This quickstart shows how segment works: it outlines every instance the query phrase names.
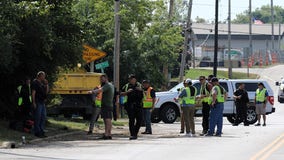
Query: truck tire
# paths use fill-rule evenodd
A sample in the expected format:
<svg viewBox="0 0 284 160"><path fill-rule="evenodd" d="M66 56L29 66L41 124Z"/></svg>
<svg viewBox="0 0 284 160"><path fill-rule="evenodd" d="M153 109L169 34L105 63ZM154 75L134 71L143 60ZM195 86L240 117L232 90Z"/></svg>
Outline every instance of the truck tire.
<svg viewBox="0 0 284 160"><path fill-rule="evenodd" d="M233 115L231 115L227 116L227 120L232 124L236 123L235 122L235 118L236 120L235 115L234 113Z"/></svg>
<svg viewBox="0 0 284 160"><path fill-rule="evenodd" d="M161 111L161 118L164 123L174 123L177 118L178 114L178 111L175 106L174 106L170 104L166 104Z"/></svg>
<svg viewBox="0 0 284 160"><path fill-rule="evenodd" d="M255 111L254 107L250 107L249 109L248 107L247 114L247 120L249 124L254 124L257 120L257 115Z"/></svg>

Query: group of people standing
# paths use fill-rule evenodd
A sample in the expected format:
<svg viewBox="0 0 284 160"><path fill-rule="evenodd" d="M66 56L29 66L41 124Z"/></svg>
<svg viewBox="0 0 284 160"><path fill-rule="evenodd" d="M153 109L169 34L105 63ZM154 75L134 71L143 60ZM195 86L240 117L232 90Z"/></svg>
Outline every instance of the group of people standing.
<svg viewBox="0 0 284 160"><path fill-rule="evenodd" d="M26 78L24 83L21 85L17 87L18 95L18 106L22 116L24 117L20 118L25 121L29 120L29 122L32 122L34 126L33 125L34 129L33 131L35 136L42 138L46 137L44 129L45 125L46 116L46 112L45 103L49 89L48 81L46 80L46 76L45 72L41 71L39 72L38 72L35 79L31 82L30 78ZM30 129L29 132L31 132Z"/></svg>
<svg viewBox="0 0 284 160"><path fill-rule="evenodd" d="M224 104L227 98L227 92L219 83L219 79L213 76L214 75L209 75L207 80L205 76L199 76L200 86L200 90L198 96L196 87L192 86L192 80L188 79L184 80L184 87L180 89L180 95L174 99L180 103L181 111L181 129L180 133L184 133L186 128L186 136L195 136L195 121L194 123L195 108L197 101L201 102L202 108L202 127L203 129L201 135L208 136L213 136L215 132L215 136L221 137L222 133L223 123L223 116ZM247 119L247 111L249 104L249 99L247 91L245 89L245 83L239 83L238 88L233 94L235 102L236 110L235 122L234 122L233 126L237 126L243 122L245 127L250 125ZM263 118L263 126L266 126L266 106L268 93L264 86L264 84L260 82L256 91L254 104L255 104L258 123L254 126L260 126L261 115ZM215 127L217 127L216 133L215 131Z"/></svg>
<svg viewBox="0 0 284 160"><path fill-rule="evenodd" d="M192 80L187 78L184 82L184 88L181 89L181 93L179 95L176 99L180 103L181 109L181 129L180 133L184 133L184 125L186 130L186 135L191 136L196 136L194 119L196 102L198 100L202 102L202 116L203 114L202 124L203 130L201 135L209 136L213 136L217 125L217 130L215 136L221 136L222 132L223 120L223 115L224 103L226 100L227 95L226 91L223 87L219 85L219 80L210 74L207 81L205 76L199 76L200 86L200 91L198 96L196 87L192 86Z"/></svg>
<svg viewBox="0 0 284 160"><path fill-rule="evenodd" d="M129 140L135 140L138 138L138 134L143 120L144 120L146 128L142 134L152 134L151 121L151 112L154 107L155 101L155 91L150 85L150 80L143 80L142 84L138 82L135 75L131 74L128 78L128 83L123 86L120 92L115 92L114 86L109 82L107 76L103 75L100 77L101 85L95 89L87 93L93 94L95 107L90 125L88 134L91 134L94 127L94 121L98 118L99 112L104 120L105 126L105 134L99 139L106 139L104 140L112 139L111 133L112 123L111 124L113 109L113 99L118 106L119 102L119 97L122 96L123 98L123 104L127 112L129 120L129 127L130 135Z"/></svg>

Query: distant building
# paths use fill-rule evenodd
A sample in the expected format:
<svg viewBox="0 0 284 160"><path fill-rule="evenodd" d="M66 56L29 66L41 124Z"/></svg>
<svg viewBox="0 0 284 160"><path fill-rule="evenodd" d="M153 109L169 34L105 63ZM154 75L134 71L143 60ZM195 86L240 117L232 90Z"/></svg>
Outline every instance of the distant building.
<svg viewBox="0 0 284 160"><path fill-rule="evenodd" d="M253 51L262 50L267 50L265 49L271 50L272 43L271 39L272 31L271 24L252 24L252 39ZM214 24L207 24L193 23L192 28L196 37L195 46L214 46ZM231 48L241 49L249 46L249 24L231 24ZM279 24L274 24L274 49L277 50L281 49L282 51L284 45L283 41L284 25L281 25L279 34ZM218 43L220 47L228 48L228 24L219 24L219 39ZM280 41L278 40L280 36ZM280 48L279 46L280 43Z"/></svg>

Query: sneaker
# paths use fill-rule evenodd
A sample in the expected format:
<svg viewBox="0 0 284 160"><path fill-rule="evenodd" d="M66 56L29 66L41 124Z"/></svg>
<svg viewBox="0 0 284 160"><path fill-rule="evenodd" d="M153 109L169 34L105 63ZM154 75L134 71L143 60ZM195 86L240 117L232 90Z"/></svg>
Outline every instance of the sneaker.
<svg viewBox="0 0 284 160"><path fill-rule="evenodd" d="M146 132L142 132L141 134L152 134L152 132L144 131Z"/></svg>
<svg viewBox="0 0 284 160"><path fill-rule="evenodd" d="M181 134L184 133L184 130L181 130L180 132Z"/></svg>
<svg viewBox="0 0 284 160"><path fill-rule="evenodd" d="M261 126L266 126L266 123L265 123Z"/></svg>
<svg viewBox="0 0 284 160"><path fill-rule="evenodd" d="M187 138L188 137L192 137L192 135L189 131L189 133L186 133Z"/></svg>
<svg viewBox="0 0 284 160"><path fill-rule="evenodd" d="M220 137L221 137L221 134L216 134L213 136Z"/></svg>
<svg viewBox="0 0 284 160"><path fill-rule="evenodd" d="M131 136L130 135L129 140L137 140L137 136Z"/></svg>
<svg viewBox="0 0 284 160"><path fill-rule="evenodd" d="M90 131L89 131L88 130L87 135L90 135L94 132Z"/></svg>
<svg viewBox="0 0 284 160"><path fill-rule="evenodd" d="M104 135L101 137L97 139L104 140L111 140L113 138L110 136L106 136Z"/></svg>
<svg viewBox="0 0 284 160"><path fill-rule="evenodd" d="M262 124L258 123L254 126L260 126Z"/></svg>
<svg viewBox="0 0 284 160"><path fill-rule="evenodd" d="M206 133L208 134L203 135L207 137L212 137L214 135L212 134Z"/></svg>

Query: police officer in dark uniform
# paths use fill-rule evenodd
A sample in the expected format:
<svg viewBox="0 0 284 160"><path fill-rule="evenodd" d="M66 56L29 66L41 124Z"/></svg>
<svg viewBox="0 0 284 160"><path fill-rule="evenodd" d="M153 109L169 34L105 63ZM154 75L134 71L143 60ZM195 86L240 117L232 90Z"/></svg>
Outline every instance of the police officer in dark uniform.
<svg viewBox="0 0 284 160"><path fill-rule="evenodd" d="M135 75L131 74L128 78L129 81L122 89L121 95L126 97L125 104L125 108L127 112L129 120L130 140L134 140L137 139L137 136L142 123L142 119L143 113L142 115L143 107L143 102L142 104L143 97L143 90L141 84L138 82L137 81Z"/></svg>
<svg viewBox="0 0 284 160"><path fill-rule="evenodd" d="M235 123L232 125L236 126L242 122L244 122L244 125L247 126L250 124L247 121L247 104L249 101L248 94L246 90L245 89L245 85L244 83L240 83L238 89L234 92L234 96L236 108L236 116Z"/></svg>

